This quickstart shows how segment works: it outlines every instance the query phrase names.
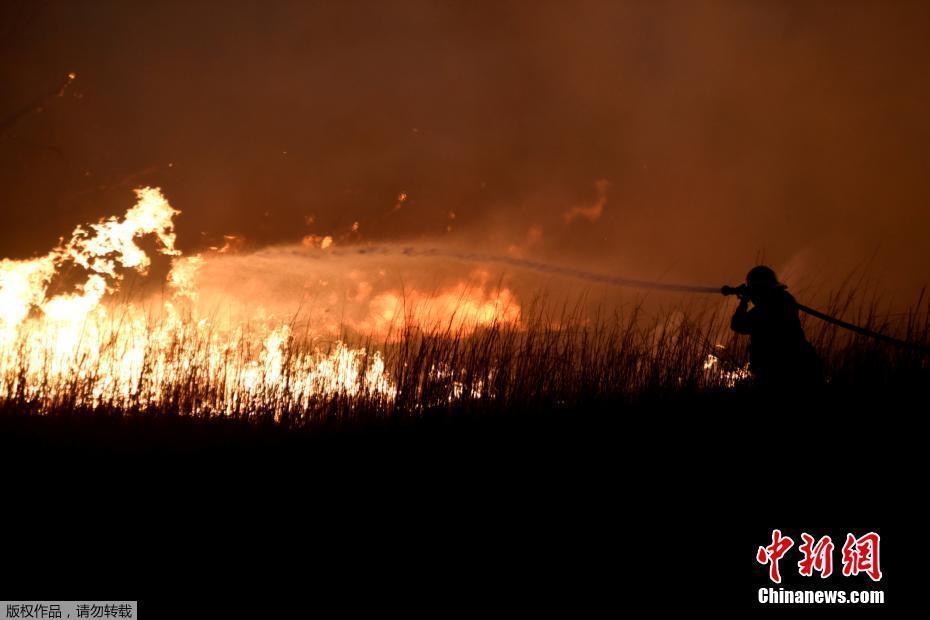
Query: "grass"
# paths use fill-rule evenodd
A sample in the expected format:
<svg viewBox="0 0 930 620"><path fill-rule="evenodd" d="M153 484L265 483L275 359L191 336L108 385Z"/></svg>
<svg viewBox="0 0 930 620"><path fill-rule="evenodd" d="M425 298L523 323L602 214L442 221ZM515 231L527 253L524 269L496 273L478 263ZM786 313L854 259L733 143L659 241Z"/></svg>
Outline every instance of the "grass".
<svg viewBox="0 0 930 620"><path fill-rule="evenodd" d="M162 592L186 583L199 590L213 578L228 586L231 564L223 553L249 558L245 589L253 588L255 575L270 577L280 590L280 574L293 574L307 588L306 566L317 566L355 589L360 562L381 540L397 541L378 576L428 574L438 563L427 559L406 573L395 566L416 541L459 564L463 553L478 548L480 575L499 567L509 585L515 575L559 575L551 591L565 589L559 566L608 592L619 582L636 585L641 574L661 575L694 534L714 545L702 552L714 569L702 572L743 583L756 545L775 527L803 523L879 525L887 536L890 506L910 509L920 473L921 438L900 415L912 413L885 396L925 390L930 369L925 358L807 321L807 332L825 360L831 381L825 395L792 395L792 409L771 403L706 364L708 354L718 355L725 372L745 365L746 341L729 333L727 308L684 306L649 316L641 307L625 315L587 316L573 309L551 314L542 306L525 313L523 330L495 324L475 331L407 329L388 341L357 340L354 344L381 351L396 396L337 390L297 403L280 389L258 390L226 417L197 406L216 401L222 390L207 378L241 372L255 340L243 339L214 376L193 365L170 377L163 398L81 404L88 382L77 377L29 397L22 390L0 404L0 444L13 516L25 513L29 527L11 526L13 550L37 566L16 573L29 580L48 568L47 555L34 553L35 541L86 541L119 541L107 554L108 582L138 593L139 584L170 580ZM927 343L927 310L919 307L893 326L875 311L858 314L846 308L846 316ZM318 343L294 337L283 348L284 385ZM207 344L183 331L165 348L193 359ZM105 572L66 570L67 583L91 589ZM136 571L109 560L130 547L145 558ZM286 551L287 560L248 557L248 545ZM492 548L512 551L514 560L488 562ZM602 568L604 558L630 571L620 577ZM713 583L689 578L697 594L704 597ZM668 594L666 580L645 580L656 585L652 598ZM186 557L223 558L208 569ZM748 602L755 592L748 587L730 599ZM448 539L464 540L465 550L449 550ZM339 549L331 554L320 552L327 540ZM330 556L349 563L333 571ZM295 540L310 542L295 555ZM435 571L447 583L451 572Z"/></svg>
<svg viewBox="0 0 930 620"><path fill-rule="evenodd" d="M284 428L305 428L333 423L363 424L377 420L444 415L519 415L548 412L620 411L658 400L684 402L692 398L746 392L750 383L746 378L747 340L729 332L726 308L710 305L680 306L650 317L638 306L625 315L585 314L579 305L554 312L540 303L524 313L521 327L497 323L475 329L453 328L424 330L409 326L382 342L343 334L349 347L333 342L321 349L319 342L292 336L282 339L274 367L260 353L261 337L242 336L218 358L207 356L213 334L186 323L170 332L171 340L145 341L130 393L99 390L114 359L126 353L120 348L125 324L115 320L97 356L75 357L71 371L37 384L24 361L26 343L20 342L0 380L4 387L0 410L14 414L219 417L250 422L273 422ZM919 353L878 343L809 318L805 320L807 335L823 358L831 393L846 394L918 389L930 379L930 362ZM924 346L930 342L930 313L924 299L902 317L882 317L874 300L860 307L854 294L833 294L827 312ZM389 391L332 379L332 375L358 374L362 378L383 360L384 370L378 374L390 387ZM317 372L324 364L329 374Z"/></svg>

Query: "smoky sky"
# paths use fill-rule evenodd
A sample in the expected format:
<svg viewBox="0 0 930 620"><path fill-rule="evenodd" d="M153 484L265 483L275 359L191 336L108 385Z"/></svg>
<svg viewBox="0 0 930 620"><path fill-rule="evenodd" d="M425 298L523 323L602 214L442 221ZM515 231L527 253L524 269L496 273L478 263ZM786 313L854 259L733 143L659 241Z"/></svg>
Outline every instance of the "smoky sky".
<svg viewBox="0 0 930 620"><path fill-rule="evenodd" d="M180 247L195 252L236 233L254 247L298 241L306 234L329 235L352 242L440 239L615 272L713 284L736 281L760 257L791 277L820 280L828 287L863 263L890 295L912 300L930 272L930 4L923 2L296 2L7 2L0 9L0 117L8 118L75 71L77 78L61 97L48 98L0 137L0 249L7 258L42 253L77 224L126 210L138 185L159 185L182 214L177 222Z"/></svg>

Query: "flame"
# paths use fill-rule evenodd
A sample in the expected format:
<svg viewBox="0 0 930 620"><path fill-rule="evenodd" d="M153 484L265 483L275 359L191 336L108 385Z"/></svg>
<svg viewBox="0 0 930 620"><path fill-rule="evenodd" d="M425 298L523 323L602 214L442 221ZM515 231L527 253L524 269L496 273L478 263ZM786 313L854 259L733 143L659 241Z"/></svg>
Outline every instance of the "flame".
<svg viewBox="0 0 930 620"><path fill-rule="evenodd" d="M415 290L404 293L387 292L376 295L370 302L368 317L354 325L358 331L378 334L388 338L391 334L399 337L405 327L414 327L428 331L447 331L453 334L469 334L480 328L497 325L519 327L520 323L521 309L512 292L505 288L485 292L482 287L476 288L463 281L436 294L426 294Z"/></svg>
<svg viewBox="0 0 930 620"><path fill-rule="evenodd" d="M742 367L737 367L730 369L725 368L720 364L720 360L715 354L707 354L702 366L702 369L710 380L720 384L728 388L733 388L738 384L748 380L752 377L748 363Z"/></svg>
<svg viewBox="0 0 930 620"><path fill-rule="evenodd" d="M165 409L184 414L237 415L308 408L316 400L337 395L363 395L392 402L398 393L383 355L336 340L323 348L261 306L263 300L229 290L205 300L205 274L213 260L250 261L249 255L237 256L230 244L203 255L184 256L177 248L174 220L179 214L157 187L136 189L136 203L121 217L113 217L75 228L70 238L40 258L0 261L0 401L16 400L46 413L61 405L128 410ZM478 282L462 282L434 292L385 290L365 280L363 274L352 274L357 279L350 300L361 315L316 322L306 333L336 335L347 326L363 334L384 338L410 327L469 333L479 327L497 325L520 326L520 306L511 290L485 287L486 277L479 275ZM128 273L149 274L153 259L137 243L144 238L154 239L156 252L170 259L166 295L116 303L114 297ZM332 237L310 237L302 242L322 250L332 246ZM212 305L224 308L242 305L241 313L206 311ZM340 296L333 292L324 295L332 307L340 302ZM461 397L464 389L453 385L452 397Z"/></svg>
<svg viewBox="0 0 930 620"><path fill-rule="evenodd" d="M114 217L90 226L94 236L80 226L75 229L71 240L63 250L63 258L68 258L86 269L115 278L121 277L115 272L117 264L125 268L132 269L145 274L151 262L148 256L135 242L136 238L151 234L155 235L160 244L159 252L169 255L180 255L174 246L176 238L173 227L173 218L180 213L171 207L158 188L147 188L135 190L138 201L121 220Z"/></svg>
<svg viewBox="0 0 930 620"><path fill-rule="evenodd" d="M302 240L302 246L309 248L318 248L324 250L332 246L334 242L331 236L305 235Z"/></svg>
<svg viewBox="0 0 930 620"><path fill-rule="evenodd" d="M199 256L192 256L188 257L182 257L174 260L172 264L172 268L168 275L168 283L175 291L175 295L179 297L185 297L192 300L196 300L198 296L195 279L197 273L202 266L204 261L203 257Z"/></svg>
<svg viewBox="0 0 930 620"><path fill-rule="evenodd" d="M201 256L183 257L175 246L174 218L179 214L156 187L136 190L137 201L122 218L113 217L85 227L77 227L69 240L40 258L19 261L3 259L0 267L0 400L18 398L46 411L65 400L76 406L131 408L174 406L182 413L234 413L275 408L308 406L313 399L326 395L367 393L392 400L396 391L389 378L382 355L336 342L325 350L301 346L293 340L289 326L275 323L223 325L194 313L191 303L197 299L196 275L206 260ZM126 269L146 275L152 260L135 242L146 236L155 238L158 253L174 257L167 282L173 295L157 305L111 304L108 296L117 291ZM68 292L49 296L50 285L68 264L86 276ZM171 403L179 384L188 381L204 386L209 398Z"/></svg>
<svg viewBox="0 0 930 620"><path fill-rule="evenodd" d="M8 337L14 333L16 328L27 316L31 307L38 305L44 300L46 287L55 273L54 256L51 255L37 259L24 261L12 261L4 258L0 264L0 332Z"/></svg>

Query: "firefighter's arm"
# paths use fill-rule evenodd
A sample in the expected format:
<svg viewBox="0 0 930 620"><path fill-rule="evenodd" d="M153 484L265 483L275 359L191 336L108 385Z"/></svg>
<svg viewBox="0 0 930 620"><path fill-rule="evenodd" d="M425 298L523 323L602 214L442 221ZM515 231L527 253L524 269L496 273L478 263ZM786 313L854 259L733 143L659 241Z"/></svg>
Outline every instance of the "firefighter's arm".
<svg viewBox="0 0 930 620"><path fill-rule="evenodd" d="M736 332L742 334L751 334L751 318L748 309L749 300L746 298L741 298L738 306L731 319L731 329Z"/></svg>

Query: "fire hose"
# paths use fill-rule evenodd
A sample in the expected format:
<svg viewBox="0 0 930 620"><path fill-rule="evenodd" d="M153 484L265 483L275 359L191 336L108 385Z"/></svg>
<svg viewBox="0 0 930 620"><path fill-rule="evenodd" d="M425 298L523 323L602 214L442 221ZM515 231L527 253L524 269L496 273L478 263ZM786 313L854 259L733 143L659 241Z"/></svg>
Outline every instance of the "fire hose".
<svg viewBox="0 0 930 620"><path fill-rule="evenodd" d="M627 278L554 265L526 259L506 256L431 248L425 249L406 247L400 253L409 256L435 256L455 259L468 262L489 262L507 265L529 270L614 286L654 290L704 294L742 295L746 292L745 285L738 287L723 286L719 287L694 285ZM798 310L833 325L891 345L930 356L930 348L920 344L900 339L851 323L796 302ZM384 252L379 248L359 249L360 253Z"/></svg>
<svg viewBox="0 0 930 620"><path fill-rule="evenodd" d="M842 320L805 305L795 302L796 307L801 311L833 325L846 329L855 333L881 341L899 347L909 349L926 354L930 354L930 349L915 343L895 338L879 332L857 325ZM725 296L733 295L742 296L748 295L749 289L745 284L737 287L723 286L719 291Z"/></svg>

